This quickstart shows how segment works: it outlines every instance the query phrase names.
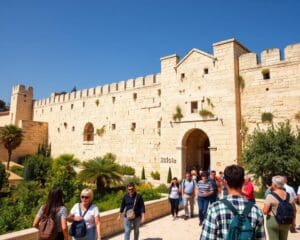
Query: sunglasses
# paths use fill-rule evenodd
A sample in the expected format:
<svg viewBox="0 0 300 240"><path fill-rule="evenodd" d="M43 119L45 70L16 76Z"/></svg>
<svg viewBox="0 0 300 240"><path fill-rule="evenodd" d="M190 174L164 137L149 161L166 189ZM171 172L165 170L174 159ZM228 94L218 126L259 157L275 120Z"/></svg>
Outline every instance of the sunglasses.
<svg viewBox="0 0 300 240"><path fill-rule="evenodd" d="M87 196L81 196L81 199L89 199L91 197Z"/></svg>
<svg viewBox="0 0 300 240"><path fill-rule="evenodd" d="M135 189L133 188L128 188L128 191L133 191Z"/></svg>

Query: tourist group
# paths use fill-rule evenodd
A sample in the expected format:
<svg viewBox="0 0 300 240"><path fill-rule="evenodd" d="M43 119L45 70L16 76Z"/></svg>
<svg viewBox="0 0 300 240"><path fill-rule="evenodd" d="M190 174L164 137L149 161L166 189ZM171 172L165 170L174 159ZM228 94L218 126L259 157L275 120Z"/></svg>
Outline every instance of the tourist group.
<svg viewBox="0 0 300 240"><path fill-rule="evenodd" d="M230 165L225 168L224 172L219 172L217 176L215 171L195 171L187 172L184 180L179 183L178 179L174 176L169 188L169 198L171 214L174 221L179 219L178 213L181 205L184 209L184 221L194 217L194 205L197 200L199 212L200 240L212 240L259 239L267 239L264 225L264 215L266 215L266 227L270 240L287 240L289 231L296 232L296 204L300 202L300 185L296 194L293 188L289 186L287 176L273 176L267 184L264 203L262 210L257 206L254 195L254 187L250 177L246 175L243 168L238 165ZM39 239L50 239L67 240L70 234L73 240L101 240L101 226L99 209L93 202L93 191L89 189L82 189L80 196L80 202L73 206L69 214L63 203L63 191L59 188L50 190L47 201L39 210L32 225L39 229ZM134 240L139 240L139 227L145 220L145 206L142 196L137 193L133 183L128 183L127 191L120 204L120 211L117 221L124 217L124 240L129 240L131 229L134 229ZM66 222L71 222L69 229Z"/></svg>

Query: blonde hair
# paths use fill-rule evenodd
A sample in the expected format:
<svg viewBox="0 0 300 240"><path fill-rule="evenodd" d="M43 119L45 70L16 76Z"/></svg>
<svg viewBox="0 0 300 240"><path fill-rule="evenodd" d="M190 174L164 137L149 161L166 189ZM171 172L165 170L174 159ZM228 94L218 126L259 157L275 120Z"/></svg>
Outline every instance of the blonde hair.
<svg viewBox="0 0 300 240"><path fill-rule="evenodd" d="M82 190L80 196L87 194L90 198L92 202L94 195L92 190L88 188L86 188Z"/></svg>

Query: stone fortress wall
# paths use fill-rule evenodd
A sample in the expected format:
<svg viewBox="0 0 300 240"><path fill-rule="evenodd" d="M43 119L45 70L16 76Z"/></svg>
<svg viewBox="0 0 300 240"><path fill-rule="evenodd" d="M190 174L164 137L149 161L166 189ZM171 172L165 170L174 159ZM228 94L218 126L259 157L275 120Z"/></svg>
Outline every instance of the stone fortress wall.
<svg viewBox="0 0 300 240"><path fill-rule="evenodd" d="M160 79L158 74L148 76L94 88L56 96L54 94L48 99L36 101L34 105L34 110L33 117L34 121L49 122L49 142L51 143L52 153L55 156L65 153L73 153L79 158L83 160L90 159L98 156L102 156L108 152L115 153L120 163L132 165L137 169L139 174L143 166L147 169L159 169L157 162L160 138L158 123L160 120L161 103L160 88ZM84 128L90 122L94 128L94 138L91 142L84 139ZM96 134L97 130L104 128L104 133L100 136Z"/></svg>
<svg viewBox="0 0 300 240"><path fill-rule="evenodd" d="M295 116L300 110L300 44L288 45L284 50L284 55L282 55L279 49L275 48L264 50L260 56L260 63L258 60L258 55L254 53L249 53L242 55L239 59L240 71L240 75L244 81L245 87L241 92L242 106L242 116L250 134L258 125L261 128L266 128L269 124L262 123L261 118L262 113L269 112L274 116L273 123L283 122L289 120L293 126L299 126L299 119L295 118ZM269 72L269 78L264 79L264 74Z"/></svg>
<svg viewBox="0 0 300 240"><path fill-rule="evenodd" d="M274 122L290 119L294 126L299 123L294 117L295 112L299 111L300 99L300 44L288 46L285 50L285 59L281 61L278 49L267 50L262 53L262 63L258 64L256 55L234 39L231 39L213 44L213 55L193 48L182 60L176 54L161 58L161 72L157 74L64 94L51 94L50 98L34 101L24 101L24 89L30 96L31 88L18 87L14 88L10 114L11 122L16 123L20 120L31 120L35 122L43 122L48 124L47 132L43 133L51 144L53 157L65 153L73 153L77 157L84 160L103 155L108 152L116 154L119 162L133 166L136 170L136 174L140 175L142 167L145 167L147 178L152 171L160 171L162 181L166 181L168 169L172 169L173 176L183 177L185 171L195 165L205 166L205 161L209 161L210 169L222 170L227 165L236 161L240 154L242 141L241 120L245 122L251 134L256 124L267 126L269 124L261 124L261 113L265 111L274 113ZM183 116L180 121L174 121L173 116L176 111L176 106L180 107ZM93 139L87 139L84 128L93 125ZM262 80L262 69L270 70L270 79ZM199 110L209 110L214 116L199 116ZM23 93L17 103L13 102L13 97L23 91ZM240 87L241 77L245 84L244 89ZM0 125L3 117L0 116Z"/></svg>

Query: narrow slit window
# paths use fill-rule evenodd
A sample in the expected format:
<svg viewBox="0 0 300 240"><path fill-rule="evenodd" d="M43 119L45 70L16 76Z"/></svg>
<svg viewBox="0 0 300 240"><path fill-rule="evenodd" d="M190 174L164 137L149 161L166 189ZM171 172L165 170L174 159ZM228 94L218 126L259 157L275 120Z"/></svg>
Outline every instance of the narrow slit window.
<svg viewBox="0 0 300 240"><path fill-rule="evenodd" d="M182 82L185 78L185 73L181 73L181 80Z"/></svg>
<svg viewBox="0 0 300 240"><path fill-rule="evenodd" d="M204 68L204 74L208 74L209 73L209 69L208 68Z"/></svg>
<svg viewBox="0 0 300 240"><path fill-rule="evenodd" d="M265 70L262 70L263 79L266 80L270 79L270 71L267 69L263 69Z"/></svg>
<svg viewBox="0 0 300 240"><path fill-rule="evenodd" d="M133 93L133 98L135 102L137 98L137 93Z"/></svg>
<svg viewBox="0 0 300 240"><path fill-rule="evenodd" d="M191 113L197 113L198 109L198 102L196 101L192 101L191 104Z"/></svg>

